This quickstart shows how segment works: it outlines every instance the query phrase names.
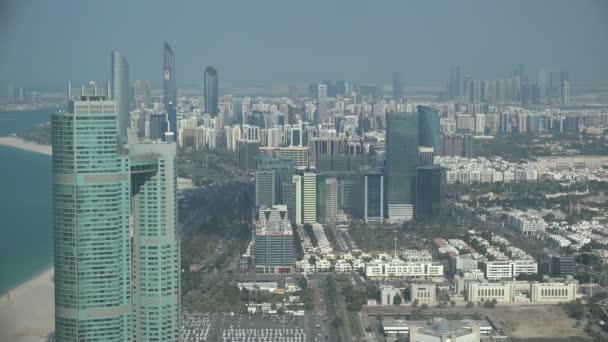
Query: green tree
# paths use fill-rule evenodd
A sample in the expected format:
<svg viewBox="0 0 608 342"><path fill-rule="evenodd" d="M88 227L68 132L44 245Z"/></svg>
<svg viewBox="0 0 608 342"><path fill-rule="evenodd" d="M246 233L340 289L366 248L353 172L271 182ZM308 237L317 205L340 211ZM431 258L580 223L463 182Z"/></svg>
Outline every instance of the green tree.
<svg viewBox="0 0 608 342"><path fill-rule="evenodd" d="M402 297L398 294L394 296L393 303L395 305L400 305L402 302Z"/></svg>

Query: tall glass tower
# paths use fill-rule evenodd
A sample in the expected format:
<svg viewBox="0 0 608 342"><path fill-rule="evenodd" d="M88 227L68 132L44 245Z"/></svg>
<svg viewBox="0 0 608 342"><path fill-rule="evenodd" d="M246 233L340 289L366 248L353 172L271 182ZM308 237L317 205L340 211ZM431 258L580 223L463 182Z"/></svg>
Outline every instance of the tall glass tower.
<svg viewBox="0 0 608 342"><path fill-rule="evenodd" d="M130 97L129 92L129 66L127 61L119 52L114 50L111 55L111 82L112 98L116 103L118 118L118 132L123 141L126 141L127 137L127 128L130 127L130 116L129 101Z"/></svg>
<svg viewBox="0 0 608 342"><path fill-rule="evenodd" d="M132 297L133 319L133 341L180 341L180 252L177 217L177 187L176 142L156 143L140 141L132 130L129 139L129 151L131 179L132 236L133 256L132 268L133 293Z"/></svg>
<svg viewBox="0 0 608 342"><path fill-rule="evenodd" d="M177 92L175 80L175 60L173 51L168 43L165 41L163 51L163 69L164 73L163 104L168 117L169 124L168 131L174 132L173 139L175 140L177 133Z"/></svg>
<svg viewBox="0 0 608 342"><path fill-rule="evenodd" d="M87 87L69 90L68 111L55 113L52 117L54 233L55 299L55 328L57 341L129 341L131 334L131 252L129 228L129 196L130 190L128 157L119 155L117 103L108 99L108 92L92 83Z"/></svg>
<svg viewBox="0 0 608 342"><path fill-rule="evenodd" d="M215 68L208 66L204 72L204 89L205 113L210 115L214 117L218 115L219 111L219 83L217 70Z"/></svg>
<svg viewBox="0 0 608 342"><path fill-rule="evenodd" d="M419 146L433 147L435 155L439 153L440 135L440 119L438 111L430 107L424 106L418 106L419 122L418 132Z"/></svg>
<svg viewBox="0 0 608 342"><path fill-rule="evenodd" d="M401 99L403 93L402 92L402 74L399 72L393 72L393 83L392 87L393 95L393 100L397 101L397 100Z"/></svg>
<svg viewBox="0 0 608 342"><path fill-rule="evenodd" d="M387 114L386 153L387 193L388 215L389 220L394 221L402 221L412 219L414 214L415 192L415 181L418 163L418 113L395 112Z"/></svg>
<svg viewBox="0 0 608 342"><path fill-rule="evenodd" d="M69 87L68 111L53 114L53 176L55 295L56 341L180 341L180 251L177 220L176 167L176 143L140 142L134 130L128 130L128 147L118 140L118 119L116 101L108 101L110 90L91 83L80 88Z"/></svg>

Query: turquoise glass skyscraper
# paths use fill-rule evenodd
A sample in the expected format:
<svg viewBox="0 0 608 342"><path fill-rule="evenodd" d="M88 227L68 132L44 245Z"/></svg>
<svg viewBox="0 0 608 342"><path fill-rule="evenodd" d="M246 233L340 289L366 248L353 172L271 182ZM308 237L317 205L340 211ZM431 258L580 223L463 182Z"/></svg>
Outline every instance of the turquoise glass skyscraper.
<svg viewBox="0 0 608 342"><path fill-rule="evenodd" d="M69 88L68 111L54 114L52 118L53 138L54 261L55 267L55 307L56 341L128 341L131 335L131 251L129 227L129 209L130 186L128 157L119 155L117 111L115 101L109 101L107 88L102 90L92 83L88 86L77 89Z"/></svg>
<svg viewBox="0 0 608 342"><path fill-rule="evenodd" d="M86 86L69 90L68 111L53 114L53 169L55 296L55 335L57 341L179 341L180 312L179 297L180 276L179 239L177 228L176 175L176 147L174 142L141 142L131 133L128 145L123 145L119 139L117 107L115 102L111 101L109 87L101 88L92 83Z"/></svg>

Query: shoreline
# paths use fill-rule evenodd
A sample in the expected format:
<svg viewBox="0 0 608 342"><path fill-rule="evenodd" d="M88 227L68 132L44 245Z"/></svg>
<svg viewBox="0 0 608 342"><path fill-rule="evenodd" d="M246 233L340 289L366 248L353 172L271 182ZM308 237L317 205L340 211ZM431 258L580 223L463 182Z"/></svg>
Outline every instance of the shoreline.
<svg viewBox="0 0 608 342"><path fill-rule="evenodd" d="M48 334L54 330L54 285L53 281L54 269L52 266L3 294L0 300L0 340L5 341L27 342L40 341L45 341Z"/></svg>
<svg viewBox="0 0 608 342"><path fill-rule="evenodd" d="M29 141L24 140L20 138L13 136L5 136L0 138L0 145L6 146L27 151L43 154L51 156L52 154L52 145L44 145Z"/></svg>

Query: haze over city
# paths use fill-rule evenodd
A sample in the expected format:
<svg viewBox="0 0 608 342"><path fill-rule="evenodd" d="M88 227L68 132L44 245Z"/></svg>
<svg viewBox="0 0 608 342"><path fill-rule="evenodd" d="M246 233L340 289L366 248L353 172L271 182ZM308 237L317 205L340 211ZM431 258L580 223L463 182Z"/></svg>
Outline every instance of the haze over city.
<svg viewBox="0 0 608 342"><path fill-rule="evenodd" d="M0 4L0 267L0 341L25 342L137 341L146 342L600 342L608 339L608 2L602 1L243 1L5 1Z"/></svg>
<svg viewBox="0 0 608 342"><path fill-rule="evenodd" d="M608 77L608 68L605 62L608 57L608 4L604 1L565 1L557 0L492 2L484 1L303 1L294 3L281 1L248 2L234 1L148 1L144 2L104 1L100 2L58 1L8 1L0 3L0 36L3 46L0 56L0 77L1 81L18 80L29 86L61 87L66 81L109 80L109 50L117 49L130 60L132 79L151 79L155 88L160 86L158 68L162 42L170 41L177 56L178 86L200 85L204 66L213 65L222 73L224 82L229 84L305 82L320 79L346 79L362 82L390 81L390 71L403 70L405 84L425 82L443 83L450 64L459 64L474 78L487 79L501 77L515 64L524 63L530 71L541 68L569 70L573 81L605 81Z"/></svg>

